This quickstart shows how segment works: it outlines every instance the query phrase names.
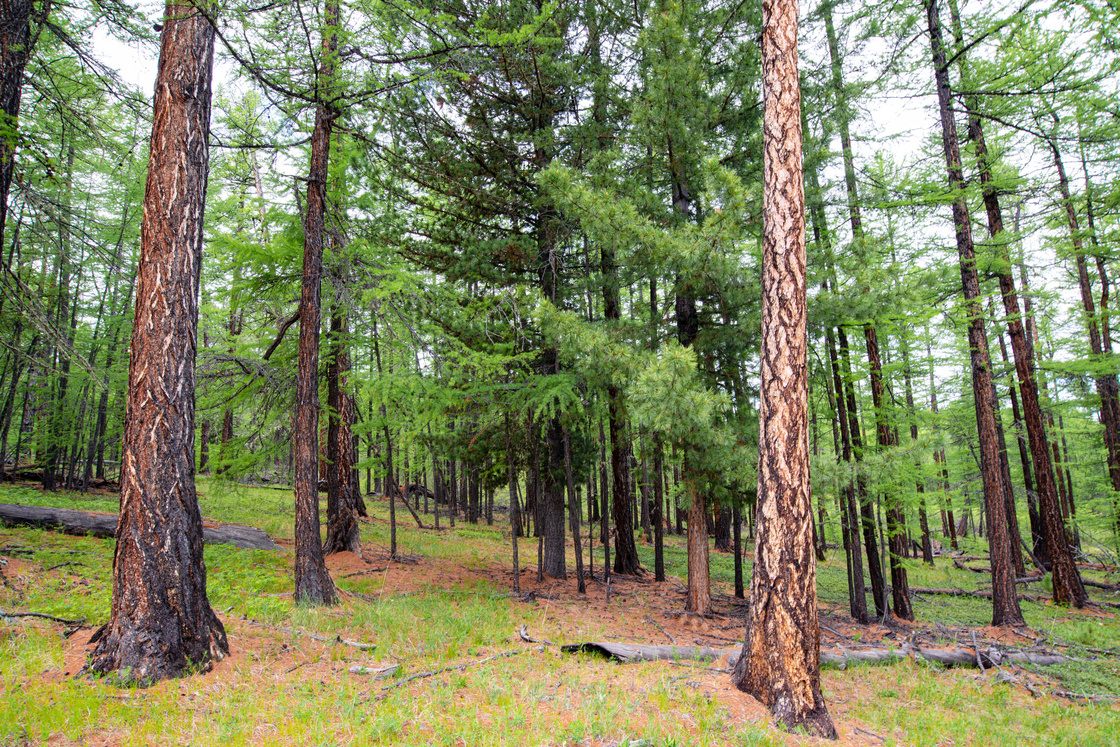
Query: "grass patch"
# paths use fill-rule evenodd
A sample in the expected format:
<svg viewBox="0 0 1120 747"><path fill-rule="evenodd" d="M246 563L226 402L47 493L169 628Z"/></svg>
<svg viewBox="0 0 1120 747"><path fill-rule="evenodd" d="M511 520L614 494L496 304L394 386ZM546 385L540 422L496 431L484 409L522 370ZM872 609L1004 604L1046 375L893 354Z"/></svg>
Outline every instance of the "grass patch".
<svg viewBox="0 0 1120 747"><path fill-rule="evenodd" d="M727 674L706 669L655 663L623 666L521 642L513 631L525 623L534 636L560 642L582 639L655 640L646 617L665 627L675 624L661 612L676 604L674 587L624 583L622 597L605 606L601 587L591 583L587 600L551 592L547 581L535 603L516 598L491 571L509 564L508 526L469 525L421 531L404 511L398 513L398 549L411 560L382 571L334 579L346 593L336 608L313 608L292 603L291 553L241 550L224 544L205 546L209 598L229 630L234 655L211 674L162 683L145 690L121 690L104 681L73 678L83 652L62 636L63 626L43 620L0 618L0 744L78 744L99 740L125 745L184 743L203 745L317 744L560 745L671 747L690 745L789 745L798 741L776 730L757 704L744 718L728 689ZM858 727L882 736L887 745L1114 744L1120 731L1120 711L1108 704L1073 705L1052 697L1031 698L1021 686L998 684L992 676L907 663L827 671L821 676L830 708L843 734ZM0 591L0 610L30 610L101 625L109 616L114 542L24 528L0 528L0 554L13 558ZM1091 652L1120 646L1120 627L1114 617L1025 602L1022 606L1035 635L1079 658L1077 662L1028 674L1048 690L1120 695L1118 658ZM275 489L237 488L201 479L203 514L213 520L253 524L282 539L292 534L291 493ZM986 626L991 608L986 600L932 596L913 600L919 622L950 627ZM912 585L977 588L983 579L940 558L933 569L908 560ZM0 486L0 500L103 510L107 499L48 494L24 487ZM847 609L843 554L833 550L817 570L820 600ZM362 523L362 540L374 567L383 567L388 545L387 505L371 500L372 521ZM728 594L733 580L733 556L710 552L714 589ZM684 537L665 536L667 574L686 578ZM681 644L706 633L736 641L743 628L725 629L674 629ZM394 678L383 681L349 673L350 666L401 666ZM522 543L522 566L535 569L535 542ZM329 641L335 637L377 644L371 652ZM638 537L642 565L652 571L653 553ZM749 579L751 554L745 547L745 578ZM312 632L329 640L318 641L292 631ZM601 548L594 562L601 573Z"/></svg>

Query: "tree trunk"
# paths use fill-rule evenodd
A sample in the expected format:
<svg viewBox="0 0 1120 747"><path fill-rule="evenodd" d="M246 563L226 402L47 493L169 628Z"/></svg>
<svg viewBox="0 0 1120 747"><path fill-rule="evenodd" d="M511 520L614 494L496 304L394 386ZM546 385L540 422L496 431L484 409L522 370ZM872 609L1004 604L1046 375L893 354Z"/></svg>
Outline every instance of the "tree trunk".
<svg viewBox="0 0 1120 747"><path fill-rule="evenodd" d="M886 512L890 570L894 613L901 619L913 620L913 611L909 596L907 573L902 563L902 558L906 553L906 542L904 525L902 518L899 496L895 493L883 494L883 500L887 505ZM869 324L864 327L871 378L872 397L876 420L877 443L881 449L886 450L896 446L894 435L886 416L885 389L882 376L882 366L875 328Z"/></svg>
<svg viewBox="0 0 1120 747"><path fill-rule="evenodd" d="M508 481L513 573L513 592L520 594L520 575L518 537L520 533L520 521L519 508L516 491L517 487L517 481L511 437L511 430L508 411L505 415L505 440ZM438 494L435 503L438 517Z"/></svg>
<svg viewBox="0 0 1120 747"><path fill-rule="evenodd" d="M704 615L711 613L711 597L709 569L709 552L707 524L707 511L704 498L697 487L687 482L691 496L691 504L688 516L687 533L687 556L688 580L686 603L686 610Z"/></svg>
<svg viewBox="0 0 1120 747"><path fill-rule="evenodd" d="M92 637L96 644L85 669L116 676L122 681L145 683L208 669L229 652L226 634L207 597L201 516L195 486L194 455L195 358L206 189L214 30L194 6L166 5L157 78L148 172L145 193L122 462L121 507L113 565L113 592L109 622Z"/></svg>
<svg viewBox="0 0 1120 747"><path fill-rule="evenodd" d="M865 479L861 473L856 477L856 493L858 500L869 578L873 591L873 596L877 618L884 618L889 608L886 586L876 533L877 527L874 510L871 499L867 492ZM857 410L855 391L849 355L849 347L843 327L837 327L837 333L844 376L842 380L846 393L846 408L849 421L848 425L853 454L856 464L863 461L863 442Z"/></svg>
<svg viewBox="0 0 1120 747"><path fill-rule="evenodd" d="M5 246L4 240L9 192L14 173L14 158L25 68L33 50L38 34L32 35L31 20L34 9L34 0L0 0L0 17L3 21L0 25L0 119L5 131L11 131L0 138L0 247Z"/></svg>
<svg viewBox="0 0 1120 747"><path fill-rule="evenodd" d="M321 282L326 210L326 186L331 134L336 113L321 101L316 108L315 124L311 139L311 162L308 176L307 209L304 228L303 274L301 283L299 348L295 411L293 419L293 450L295 477L295 600L307 603L331 605L336 601L334 587L324 562L320 529L318 484L319 402L318 372L321 313ZM337 46L338 0L330 0L324 7L321 62L318 77L321 86L327 86L333 77Z"/></svg>
<svg viewBox="0 0 1120 747"><path fill-rule="evenodd" d="M943 149L947 166L949 188L956 196L953 202L953 213L962 282L968 317L968 337L985 498L989 520L989 541L993 590L993 626L1020 625L1024 623L1015 590L1008 527L1005 509L1005 488L1001 471L990 361L986 331L979 299L980 291L969 214L963 191L963 178L956 127L951 108L951 94L937 0L925 0L942 128Z"/></svg>
<svg viewBox="0 0 1120 747"><path fill-rule="evenodd" d="M579 525L580 503L574 481L572 467L570 441L566 427L563 432L564 461L570 520L574 546L578 593L585 594L586 590L583 569L583 559L580 544Z"/></svg>
<svg viewBox="0 0 1120 747"><path fill-rule="evenodd" d="M762 44L764 151L762 313L759 463L756 513L758 521L748 620L743 653L733 672L733 684L766 704L783 729L802 729L816 737L837 738L819 686L820 637L815 586L815 558L812 545L807 406L806 279L799 81L797 69L798 3L764 0Z"/></svg>
<svg viewBox="0 0 1120 747"><path fill-rule="evenodd" d="M1070 231L1079 285L1092 354L1099 367L1094 376L1101 403L1100 419L1104 428L1104 440L1106 445L1108 470L1114 494L1113 501L1113 514L1114 531L1120 536L1120 461L1120 389L1116 373L1107 369L1102 358L1104 351L1081 234L1056 136L1047 138L1059 179L1059 187ZM1057 116L1053 115L1056 128Z"/></svg>
<svg viewBox="0 0 1120 747"><path fill-rule="evenodd" d="M349 551L361 556L360 530L356 517L356 502L358 488L353 474L351 424L354 410L352 400L347 390L347 377L350 367L350 358L348 350L346 312L335 303L332 308L329 337L328 388L327 475L328 500L327 509L327 535L322 549L325 554Z"/></svg>

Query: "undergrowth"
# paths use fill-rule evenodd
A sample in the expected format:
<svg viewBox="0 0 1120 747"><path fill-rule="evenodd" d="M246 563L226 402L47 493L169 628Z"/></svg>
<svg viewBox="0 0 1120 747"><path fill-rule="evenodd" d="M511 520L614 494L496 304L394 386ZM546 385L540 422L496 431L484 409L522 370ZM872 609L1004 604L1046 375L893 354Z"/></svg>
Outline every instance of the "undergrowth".
<svg viewBox="0 0 1120 747"><path fill-rule="evenodd" d="M371 571L334 578L343 593L338 607L316 608L293 604L290 552L248 551L221 545L205 546L209 598L229 633L235 656L211 673L131 691L76 675L82 661L65 636L74 626L41 619L2 617L3 612L35 611L97 627L109 618L114 541L0 526L0 556L12 558L0 596L0 745L33 744L313 744L552 745L663 747L691 745L782 745L802 742L775 729L765 716L733 714L725 671L652 663L621 666L585 656L561 655L554 646L525 644L514 631L524 623L534 636L562 643L573 631L564 616L583 602L516 597L493 569L508 567L508 527L482 525L419 531L408 512L398 511L398 539L405 566L372 561ZM1113 614L1070 610L1024 600L1023 610L1037 645L1060 651L1076 660L1056 667L1011 671L1037 691L973 670L944 670L907 661L891 666L824 671L821 683L842 735L873 734L874 743L916 745L1115 744L1120 734L1120 711L1107 696L1120 696L1120 628ZM202 479L199 492L206 519L254 524L282 541L292 536L291 494L276 489L236 488ZM986 627L992 614L988 600L918 594L914 599L915 617L933 637ZM979 588L985 579L938 557L933 568L907 560L913 587ZM1 486L0 501L115 511L115 498L45 494L27 486ZM817 569L822 607L839 618L847 609L843 551L833 549ZM396 591L390 573L404 573L410 558L468 571L448 583L439 580L404 593ZM387 557L388 533L383 504L372 506L376 519L362 525L362 540L370 557ZM686 577L683 537L666 536L666 569L679 588ZM710 553L715 592L729 597L734 574L731 554ZM625 638L627 632L581 620L580 635ZM385 668L398 667L386 681L348 671L352 667ZM535 569L536 545L530 538L521 547L522 568ZM659 593L652 581L629 592L638 601ZM652 549L638 538L642 565L652 572ZM1095 697L1087 701L1053 696L1056 690ZM375 645L367 651L333 640L337 638ZM723 637L742 638L743 628L731 624ZM745 582L750 579L750 546L745 549Z"/></svg>

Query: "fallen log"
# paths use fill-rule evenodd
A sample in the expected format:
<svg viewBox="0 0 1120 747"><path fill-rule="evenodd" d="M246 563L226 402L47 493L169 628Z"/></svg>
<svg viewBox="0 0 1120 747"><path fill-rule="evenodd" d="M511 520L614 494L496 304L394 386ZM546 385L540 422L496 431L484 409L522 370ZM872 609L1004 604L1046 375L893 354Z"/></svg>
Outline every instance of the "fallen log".
<svg viewBox="0 0 1120 747"><path fill-rule="evenodd" d="M821 664L845 668L850 664L894 664L906 658L926 661L948 667L976 668L980 663L986 668L993 668L1005 663L1050 666L1072 660L1062 655L1046 655L1014 651L1004 651L994 647L986 649L922 649L905 644L899 649L876 648L821 650ZM631 644L607 642L587 642L562 646L561 650L566 653L593 653L621 663L645 661L713 660L728 656L728 667L734 667L742 647L720 649L701 647Z"/></svg>
<svg viewBox="0 0 1120 747"><path fill-rule="evenodd" d="M115 537L118 520L117 514L98 513L46 507L9 504L0 504L0 523L11 526L19 525L34 526L54 529L70 534L104 537ZM245 549L278 550L284 549L277 544L263 531L254 527L236 524L223 524L203 523L204 542L214 544L230 544Z"/></svg>

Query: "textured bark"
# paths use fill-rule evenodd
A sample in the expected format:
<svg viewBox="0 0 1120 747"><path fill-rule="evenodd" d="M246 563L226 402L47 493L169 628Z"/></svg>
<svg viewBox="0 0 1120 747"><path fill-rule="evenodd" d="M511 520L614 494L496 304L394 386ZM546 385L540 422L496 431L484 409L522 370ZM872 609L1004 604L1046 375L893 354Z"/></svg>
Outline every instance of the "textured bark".
<svg viewBox="0 0 1120 747"><path fill-rule="evenodd" d="M1120 494L1120 387L1116 373L1106 369L1107 365L1102 359L1104 349L1088 271L1086 257L1077 216L1070 193L1069 184L1056 137L1047 138L1059 179L1059 188L1070 232L1083 307L1092 355L1099 362L1100 368L1094 377L1101 404L1100 418L1104 429L1104 439L1107 451L1107 464L1113 491ZM1114 529L1120 535L1120 499L1114 498ZM1058 118L1054 114L1055 126ZM1107 304L1107 294L1103 301Z"/></svg>
<svg viewBox="0 0 1120 747"><path fill-rule="evenodd" d="M347 390L347 379L350 368L345 310L336 307L331 315L330 338L330 360L328 366L328 403L330 410L327 439L327 485L328 489L327 534L324 544L324 554L349 551L361 556L360 530L356 517L359 488L353 467L352 423L354 418L353 400Z"/></svg>
<svg viewBox="0 0 1120 747"><path fill-rule="evenodd" d="M798 3L764 0L762 46L764 171L760 423L756 544L744 653L734 669L733 684L762 701L785 729L802 729L814 736L836 738L837 734L824 703L819 676L820 643L815 586L815 558L812 544L807 403L806 261L799 80L797 69Z"/></svg>
<svg viewBox="0 0 1120 747"><path fill-rule="evenodd" d="M873 505L867 493L865 478L860 473L856 480L856 492L858 500L864 544L866 551L868 573L872 588L877 618L883 618L889 609L886 586L876 533L877 527ZM863 438L861 434L847 338L843 327L837 327L839 352L844 374L842 381L845 393L849 435L854 459L858 464L863 458Z"/></svg>
<svg viewBox="0 0 1120 747"><path fill-rule="evenodd" d="M967 204L962 190L964 186L957 133L951 107L951 93L937 0L925 0L942 129L942 140L950 190L956 195L952 205L962 284L968 319L968 335L982 474L989 527L989 542L993 590L993 626L1020 625L1024 623L1015 590L1007 519L1005 509L1005 488L1001 471L988 342L980 300L979 280Z"/></svg>
<svg viewBox="0 0 1120 747"><path fill-rule="evenodd" d="M97 644L85 669L115 676L127 682L145 683L207 669L229 652L226 633L207 600L201 516L195 487L194 454L194 407L199 285L207 175L214 31L193 6L167 5L156 85L148 174L145 193L122 460L120 515L113 564L113 595L109 622L94 636Z"/></svg>
<svg viewBox="0 0 1120 747"><path fill-rule="evenodd" d="M730 508L721 504L717 504L714 508L714 521L713 532L715 540L714 546L717 551L724 552L732 552L731 531L731 513Z"/></svg>
<svg viewBox="0 0 1120 747"><path fill-rule="evenodd" d="M18 130L18 120L21 102L24 72L37 36L32 34L31 21L34 10L33 0L0 0L0 95L0 246L5 246L4 238L9 190L14 175L16 134Z"/></svg>
<svg viewBox="0 0 1120 747"><path fill-rule="evenodd" d="M608 408L609 430L611 447L610 456L612 480L612 516L615 531L613 573L627 575L637 575L641 569L636 548L632 518L630 507L631 501L630 486L625 467L628 456L626 445L627 439L622 404L622 392L616 387L608 387Z"/></svg>
<svg viewBox="0 0 1120 747"><path fill-rule="evenodd" d="M895 615L902 619L913 620L913 611L909 596L907 573L901 561L906 553L906 538L898 495L892 492L883 494L883 501L887 504L886 514L893 606ZM881 449L888 449L897 445L894 432L887 419L885 408L885 390L882 374L882 366L876 332L872 325L866 325L864 331L871 377L872 398L875 411L877 443Z"/></svg>
<svg viewBox="0 0 1120 747"><path fill-rule="evenodd" d="M691 499L687 528L687 565L688 581L685 609L698 614L709 614L711 610L711 596L709 566L709 550L707 524L707 509L703 495L690 485Z"/></svg>
<svg viewBox="0 0 1120 747"><path fill-rule="evenodd" d="M321 101L316 109L315 125L311 136L311 160L308 177L307 204L304 229L303 268L299 311L300 325L296 402L293 420L293 457L295 477L295 600L313 604L334 604L336 599L333 583L324 563L320 532L318 481L319 402L318 373L321 312L321 282L326 210L326 186L331 135L335 113ZM327 2L325 10L319 78L321 86L332 78L337 45L338 2Z"/></svg>

